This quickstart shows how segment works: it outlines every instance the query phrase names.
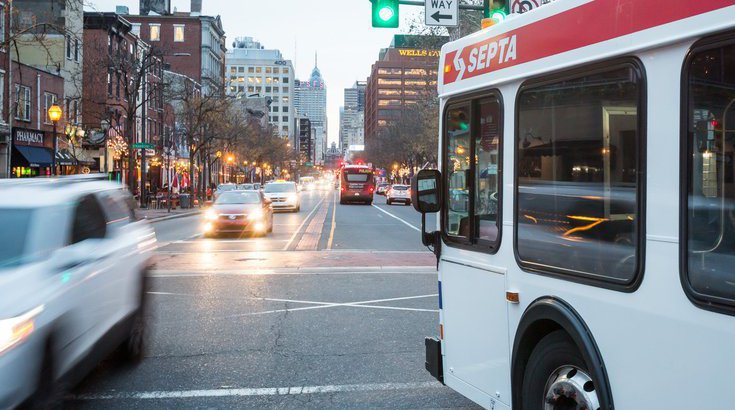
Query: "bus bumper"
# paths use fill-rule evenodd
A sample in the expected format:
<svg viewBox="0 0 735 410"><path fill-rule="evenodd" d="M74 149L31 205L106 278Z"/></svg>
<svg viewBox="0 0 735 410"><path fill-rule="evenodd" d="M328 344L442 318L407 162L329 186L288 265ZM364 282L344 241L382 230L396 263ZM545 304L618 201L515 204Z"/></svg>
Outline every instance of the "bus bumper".
<svg viewBox="0 0 735 410"><path fill-rule="evenodd" d="M441 383L444 384L443 377L443 367L441 349L441 341L431 337L425 337L425 367L428 372Z"/></svg>

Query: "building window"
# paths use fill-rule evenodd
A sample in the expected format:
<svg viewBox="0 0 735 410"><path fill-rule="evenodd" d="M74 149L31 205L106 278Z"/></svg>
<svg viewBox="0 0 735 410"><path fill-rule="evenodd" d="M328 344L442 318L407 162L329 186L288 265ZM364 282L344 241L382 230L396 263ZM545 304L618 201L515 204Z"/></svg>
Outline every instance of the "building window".
<svg viewBox="0 0 735 410"><path fill-rule="evenodd" d="M289 97L282 97L282 100L283 104L288 104L289 102Z"/></svg>
<svg viewBox="0 0 735 410"><path fill-rule="evenodd" d="M0 18L0 39L5 40L5 18L3 17L4 18ZM0 16L5 16L5 7L4 5L0 5Z"/></svg>
<svg viewBox="0 0 735 410"><path fill-rule="evenodd" d="M427 85L427 81L423 80L408 80L408 79L404 81L404 84L407 86L425 86Z"/></svg>
<svg viewBox="0 0 735 410"><path fill-rule="evenodd" d="M289 73L289 69L288 67L284 67L282 72L284 73L282 74L287 74ZM286 82L288 81L283 81Z"/></svg>
<svg viewBox="0 0 735 410"><path fill-rule="evenodd" d="M391 79L379 78L378 81L378 85L389 86L401 86L403 82L399 79Z"/></svg>
<svg viewBox="0 0 735 410"><path fill-rule="evenodd" d="M418 76L425 76L427 75L427 71L424 69L406 69L404 73L404 75Z"/></svg>
<svg viewBox="0 0 735 410"><path fill-rule="evenodd" d="M70 60L72 59L73 53L73 49L72 36L68 34L66 36L66 58Z"/></svg>
<svg viewBox="0 0 735 410"><path fill-rule="evenodd" d="M270 86L266 86L265 88L265 92L267 93L271 93L272 89Z"/></svg>
<svg viewBox="0 0 735 410"><path fill-rule="evenodd" d="M44 93L44 123L47 124L52 124L52 122L48 115L48 111L50 107L56 104L57 99L57 95L56 95L52 93Z"/></svg>
<svg viewBox="0 0 735 410"><path fill-rule="evenodd" d="M288 122L288 116L282 116L282 122Z"/></svg>
<svg viewBox="0 0 735 410"><path fill-rule="evenodd" d="M279 84L279 79L278 77L274 77L272 80L274 84Z"/></svg>
<svg viewBox="0 0 735 410"><path fill-rule="evenodd" d="M391 99L393 100L385 100L381 99L378 103L378 106L400 106L401 104L401 100Z"/></svg>
<svg viewBox="0 0 735 410"><path fill-rule="evenodd" d="M272 111L273 112L279 112L279 106L273 106L271 107Z"/></svg>
<svg viewBox="0 0 735 410"><path fill-rule="evenodd" d="M159 24L149 24L150 34L150 41L160 41L160 33L161 25Z"/></svg>
<svg viewBox="0 0 735 410"><path fill-rule="evenodd" d="M594 279L625 286L631 284L640 270L642 215L641 187L643 159L642 155L641 102L644 91L641 71L635 63L626 62L595 69L522 87L517 100L518 109L516 135L517 164L516 169L516 254L523 268L571 278Z"/></svg>
<svg viewBox="0 0 735 410"><path fill-rule="evenodd" d="M230 69L230 73L233 74L237 72L237 68L233 66L231 66Z"/></svg>
<svg viewBox="0 0 735 410"><path fill-rule="evenodd" d="M272 72L272 67L267 67L266 66L265 71L267 74L271 74Z"/></svg>
<svg viewBox="0 0 735 410"><path fill-rule="evenodd" d="M289 87L285 86L283 87L282 88L282 92L284 93L288 93L289 91Z"/></svg>
<svg viewBox="0 0 735 410"><path fill-rule="evenodd" d="M247 90L251 93L254 92L254 86L248 86Z"/></svg>
<svg viewBox="0 0 735 410"><path fill-rule="evenodd" d="M271 77L266 77L265 80L266 84L271 84L273 82L273 78Z"/></svg>
<svg viewBox="0 0 735 410"><path fill-rule="evenodd" d="M132 26L132 33L137 36L140 37L141 24L139 23L133 23Z"/></svg>
<svg viewBox="0 0 735 410"><path fill-rule="evenodd" d="M255 72L254 67L248 67L248 73L253 73Z"/></svg>
<svg viewBox="0 0 735 410"><path fill-rule="evenodd" d="M273 87L273 92L275 93L279 93L280 91L279 87Z"/></svg>
<svg viewBox="0 0 735 410"><path fill-rule="evenodd" d="M383 96L400 96L401 94L401 90L387 89L379 89L378 91L378 95Z"/></svg>
<svg viewBox="0 0 735 410"><path fill-rule="evenodd" d="M245 73L245 67L241 66L238 67L238 72L241 73Z"/></svg>
<svg viewBox="0 0 735 410"><path fill-rule="evenodd" d="M75 62L79 62L80 60L80 44L79 39L75 38L74 41L74 60Z"/></svg>
<svg viewBox="0 0 735 410"><path fill-rule="evenodd" d="M280 71L279 67L274 67L273 69L273 73L275 74L279 74L280 72Z"/></svg>
<svg viewBox="0 0 735 410"><path fill-rule="evenodd" d="M72 108L70 112L70 116L69 121L75 124L79 124L79 109L78 104L79 104L78 100L72 100L71 104Z"/></svg>
<svg viewBox="0 0 735 410"><path fill-rule="evenodd" d="M29 122L31 119L31 88L26 86L16 84L15 90L16 94L16 104L15 117L16 119Z"/></svg>
<svg viewBox="0 0 735 410"><path fill-rule="evenodd" d="M174 30L174 42L184 42L185 40L185 25L179 25L177 24L173 26Z"/></svg>
<svg viewBox="0 0 735 410"><path fill-rule="evenodd" d="M287 77L283 77L282 79L282 83L284 84L288 84L289 82L289 78Z"/></svg>
<svg viewBox="0 0 735 410"><path fill-rule="evenodd" d="M262 67L256 67L256 70L255 68L256 73L262 73Z"/></svg>

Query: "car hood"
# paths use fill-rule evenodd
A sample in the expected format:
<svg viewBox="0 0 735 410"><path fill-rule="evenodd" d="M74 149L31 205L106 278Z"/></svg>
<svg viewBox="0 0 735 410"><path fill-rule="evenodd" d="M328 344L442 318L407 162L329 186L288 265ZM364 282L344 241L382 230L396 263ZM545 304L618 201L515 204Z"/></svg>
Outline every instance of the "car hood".
<svg viewBox="0 0 735 410"><path fill-rule="evenodd" d="M211 206L217 213L226 214L240 214L252 212L253 210L262 207L258 204L215 204Z"/></svg>

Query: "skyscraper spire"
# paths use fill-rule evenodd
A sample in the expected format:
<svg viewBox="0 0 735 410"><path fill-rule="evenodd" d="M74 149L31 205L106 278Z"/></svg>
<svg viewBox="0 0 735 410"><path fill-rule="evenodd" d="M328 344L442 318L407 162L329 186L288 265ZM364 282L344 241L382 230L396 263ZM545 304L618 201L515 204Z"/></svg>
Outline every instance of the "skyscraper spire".
<svg viewBox="0 0 735 410"><path fill-rule="evenodd" d="M315 68L318 67L318 53L319 52L315 51Z"/></svg>

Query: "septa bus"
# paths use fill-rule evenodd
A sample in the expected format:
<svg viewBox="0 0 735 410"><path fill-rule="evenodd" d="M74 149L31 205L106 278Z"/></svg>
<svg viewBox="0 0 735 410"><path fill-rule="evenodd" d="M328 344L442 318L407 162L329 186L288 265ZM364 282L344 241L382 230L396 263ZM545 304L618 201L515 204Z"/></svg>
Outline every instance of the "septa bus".
<svg viewBox="0 0 735 410"><path fill-rule="evenodd" d="M734 409L732 386L735 364L735 110L735 0L686 1L682 0L558 0L443 46L440 59L440 168L421 171L413 180L413 204L422 214L437 212L437 232L423 233L423 242L432 246L438 258L439 322L437 337L426 339L426 367L438 380L488 409Z"/></svg>
<svg viewBox="0 0 735 410"><path fill-rule="evenodd" d="M373 200L373 194L375 190L375 183L372 168L365 165L345 165L340 169L339 174L340 204L344 204L350 202L359 202L371 205Z"/></svg>

